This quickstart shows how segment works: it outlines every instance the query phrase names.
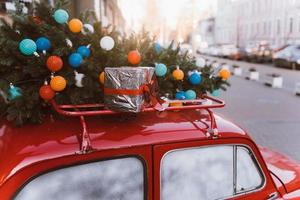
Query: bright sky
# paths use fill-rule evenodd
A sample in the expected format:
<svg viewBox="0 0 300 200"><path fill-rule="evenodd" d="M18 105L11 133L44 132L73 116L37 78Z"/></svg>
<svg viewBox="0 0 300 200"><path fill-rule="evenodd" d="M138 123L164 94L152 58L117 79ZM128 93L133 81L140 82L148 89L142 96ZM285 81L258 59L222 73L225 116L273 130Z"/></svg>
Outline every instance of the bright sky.
<svg viewBox="0 0 300 200"><path fill-rule="evenodd" d="M165 19L167 24L171 28L175 28L178 20L185 15L190 14L193 8L194 7L195 15L200 16L202 12L209 8L216 9L217 0L125 0L119 0L120 5L124 16L127 22L132 25L134 30L137 30L141 28L143 24L146 12L147 6L148 1L150 2L156 3L160 19ZM193 1L194 1L195 6L193 6Z"/></svg>

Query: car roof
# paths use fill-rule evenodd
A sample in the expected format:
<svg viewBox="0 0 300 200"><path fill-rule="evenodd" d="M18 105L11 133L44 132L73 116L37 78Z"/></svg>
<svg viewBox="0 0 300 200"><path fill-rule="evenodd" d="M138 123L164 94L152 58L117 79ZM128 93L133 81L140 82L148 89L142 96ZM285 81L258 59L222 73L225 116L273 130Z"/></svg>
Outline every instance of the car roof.
<svg viewBox="0 0 300 200"><path fill-rule="evenodd" d="M103 150L138 146L197 140L208 140L206 133L210 123L209 115L203 112L204 110L198 111L190 110L170 111L160 113L155 112L145 113L141 113L137 115L119 114L109 116L93 117L86 117L87 128L90 135L92 146L99 151ZM18 128L7 122L2 121L0 128L0 162L5 164L5 168L1 167L0 172L2 176L0 183L6 178L11 175L11 171L16 171L28 165L45 160L62 157L63 156L72 155L79 150L78 134L82 132L82 128L78 118L66 118L62 120L57 120L52 117L48 117L45 123L37 125L27 125ZM221 138L249 138L249 136L239 127L215 114L218 129Z"/></svg>

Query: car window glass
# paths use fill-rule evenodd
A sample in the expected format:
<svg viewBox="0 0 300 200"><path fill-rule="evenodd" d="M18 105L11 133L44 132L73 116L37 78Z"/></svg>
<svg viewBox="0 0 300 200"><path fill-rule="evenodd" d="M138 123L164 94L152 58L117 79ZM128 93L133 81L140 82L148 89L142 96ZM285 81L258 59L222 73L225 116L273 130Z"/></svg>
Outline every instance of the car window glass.
<svg viewBox="0 0 300 200"><path fill-rule="evenodd" d="M223 198L228 196L232 196L233 192L233 146L216 146L214 147L197 148L193 149L177 150L166 154L163 159L161 165L161 200L202 200Z"/></svg>
<svg viewBox="0 0 300 200"><path fill-rule="evenodd" d="M243 192L255 189L260 187L263 183L263 179L255 161L253 160L251 156L251 152L247 149L243 147L237 147L237 192Z"/></svg>
<svg viewBox="0 0 300 200"><path fill-rule="evenodd" d="M127 200L140 200L144 199L144 171L142 161L134 157L130 158L124 158L102 161L80 165L70 167L61 169L44 174L34 179L25 186L18 194L15 199L19 200L81 200L85 199L92 200L120 200L118 199Z"/></svg>

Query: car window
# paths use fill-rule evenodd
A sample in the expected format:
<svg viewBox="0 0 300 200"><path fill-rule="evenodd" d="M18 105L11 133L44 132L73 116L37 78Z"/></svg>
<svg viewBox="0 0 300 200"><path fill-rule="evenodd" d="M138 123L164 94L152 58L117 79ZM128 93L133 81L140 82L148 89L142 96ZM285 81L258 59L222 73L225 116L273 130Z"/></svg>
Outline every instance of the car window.
<svg viewBox="0 0 300 200"><path fill-rule="evenodd" d="M255 189L260 187L263 183L262 175L261 174L257 165L254 161L255 159L252 158L251 153L247 148L243 147L237 147L237 184L236 182L237 188L237 193L238 193Z"/></svg>
<svg viewBox="0 0 300 200"><path fill-rule="evenodd" d="M235 146L216 146L176 150L166 153L161 162L161 200L180 200L184 199L193 200L222 199L257 189L263 186L264 180L262 173L250 151L246 147Z"/></svg>
<svg viewBox="0 0 300 200"><path fill-rule="evenodd" d="M124 158L102 161L69 167L50 172L42 175L34 179L30 182L19 192L15 198L17 200L80 200L84 199L93 200L120 200L118 199L127 200L144 200L144 170L142 161L137 158L130 157L128 158Z"/></svg>
<svg viewBox="0 0 300 200"><path fill-rule="evenodd" d="M192 149L179 150L168 153L164 156L161 166L161 200L181 200L185 199L190 200L199 200L216 199L233 195L233 146L220 146L218 147L212 147Z"/></svg>

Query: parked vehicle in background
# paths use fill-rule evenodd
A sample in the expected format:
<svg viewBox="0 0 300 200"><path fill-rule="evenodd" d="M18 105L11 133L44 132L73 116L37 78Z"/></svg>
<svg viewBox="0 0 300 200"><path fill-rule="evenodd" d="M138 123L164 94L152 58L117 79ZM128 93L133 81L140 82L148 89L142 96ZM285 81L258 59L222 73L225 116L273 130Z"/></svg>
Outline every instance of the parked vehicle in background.
<svg viewBox="0 0 300 200"><path fill-rule="evenodd" d="M300 69L300 45L290 45L280 51L277 52L273 54L273 62L276 67L282 67L294 69Z"/></svg>
<svg viewBox="0 0 300 200"><path fill-rule="evenodd" d="M233 44L226 44L221 46L222 56L225 58L231 58L237 60L239 59L239 49Z"/></svg>
<svg viewBox="0 0 300 200"><path fill-rule="evenodd" d="M263 41L256 45L256 47L254 49L253 54L254 62L262 63L267 62L271 62L272 60L272 50L269 43Z"/></svg>
<svg viewBox="0 0 300 200"><path fill-rule="evenodd" d="M245 60L249 62L254 62L255 58L255 55L257 51L257 48L255 44L251 43L250 43L246 45L244 49L245 50L245 54L244 59Z"/></svg>

